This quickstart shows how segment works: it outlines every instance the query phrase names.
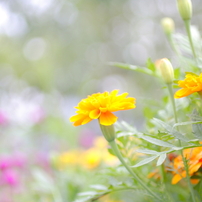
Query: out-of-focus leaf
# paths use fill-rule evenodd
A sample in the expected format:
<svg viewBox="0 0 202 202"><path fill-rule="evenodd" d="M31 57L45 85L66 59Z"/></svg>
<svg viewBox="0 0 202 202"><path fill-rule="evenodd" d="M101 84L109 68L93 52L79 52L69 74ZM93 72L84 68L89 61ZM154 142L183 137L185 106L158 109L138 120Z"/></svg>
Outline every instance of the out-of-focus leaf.
<svg viewBox="0 0 202 202"><path fill-rule="evenodd" d="M81 192L77 195L80 196L93 196L99 194L95 191L88 191L86 192Z"/></svg>
<svg viewBox="0 0 202 202"><path fill-rule="evenodd" d="M174 71L175 78L177 78L177 80L180 76L180 72L181 74L180 69L181 68L175 68Z"/></svg>
<svg viewBox="0 0 202 202"><path fill-rule="evenodd" d="M111 66L114 66L125 69L137 71L143 73L150 75L155 76L154 72L151 70L147 68L143 67L138 67L133 65L121 63L114 63L116 62L112 63L114 62L110 63Z"/></svg>
<svg viewBox="0 0 202 202"><path fill-rule="evenodd" d="M158 166L164 163L165 160L167 156L165 153L160 155L156 165Z"/></svg>
<svg viewBox="0 0 202 202"><path fill-rule="evenodd" d="M98 190L104 190L102 191L109 189L105 186L100 184L94 184L96 185L91 185L90 187L95 189Z"/></svg>
<svg viewBox="0 0 202 202"><path fill-rule="evenodd" d="M149 163L157 158L159 156L151 156L153 157L146 158L138 163L130 167L138 167Z"/></svg>
<svg viewBox="0 0 202 202"><path fill-rule="evenodd" d="M185 142L189 142L189 139L184 136L179 132L172 127L168 124L156 118L154 118L153 121L158 125L165 129L169 134L174 136L176 138Z"/></svg>
<svg viewBox="0 0 202 202"><path fill-rule="evenodd" d="M192 116L192 122L193 120L192 128L194 136L201 141L202 139L202 123L201 125L202 121L195 121L198 119L194 117L197 117L199 115L196 109L194 111L193 109Z"/></svg>
<svg viewBox="0 0 202 202"><path fill-rule="evenodd" d="M150 137L142 134L140 135L139 133L138 137L143 139L151 143L159 146L173 148L175 150L180 150L181 148L176 146L164 141L160 140L156 138Z"/></svg>
<svg viewBox="0 0 202 202"><path fill-rule="evenodd" d="M155 64L152 62L151 58L148 58L146 62L147 68L149 69L153 72L157 71L156 70Z"/></svg>
<svg viewBox="0 0 202 202"><path fill-rule="evenodd" d="M185 125L198 124L202 124L202 121L190 121L188 122L182 122L174 124L173 127L175 127Z"/></svg>
<svg viewBox="0 0 202 202"><path fill-rule="evenodd" d="M174 150L169 150L161 152L155 151L156 150L142 149L137 149L136 151L140 153L148 154L155 155L159 155L169 153Z"/></svg>

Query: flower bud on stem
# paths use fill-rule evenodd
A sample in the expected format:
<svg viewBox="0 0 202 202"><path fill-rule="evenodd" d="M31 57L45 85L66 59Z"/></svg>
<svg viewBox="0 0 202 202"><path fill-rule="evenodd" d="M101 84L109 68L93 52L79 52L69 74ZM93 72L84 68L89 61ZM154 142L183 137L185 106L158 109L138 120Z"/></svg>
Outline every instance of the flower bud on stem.
<svg viewBox="0 0 202 202"><path fill-rule="evenodd" d="M174 77L174 73L172 65L168 59L166 58L162 58L164 59L161 59L159 63L159 67L161 74L162 78L166 84L171 84L173 81Z"/></svg>
<svg viewBox="0 0 202 202"><path fill-rule="evenodd" d="M177 0L177 4L178 10L182 19L185 21L186 20L190 20L192 16L192 5L191 0Z"/></svg>
<svg viewBox="0 0 202 202"><path fill-rule="evenodd" d="M192 4L191 0L177 0L177 4L178 10L182 19L183 19L185 26L188 37L192 52L194 58L197 66L197 63L198 65L197 60L196 54L195 50L191 34L190 25L190 21L192 17Z"/></svg>
<svg viewBox="0 0 202 202"><path fill-rule="evenodd" d="M176 46L173 40L173 35L171 34L173 34L175 29L175 25L173 19L168 17L166 17L162 19L161 22L162 27L165 34L172 48L180 58L181 54L179 50Z"/></svg>

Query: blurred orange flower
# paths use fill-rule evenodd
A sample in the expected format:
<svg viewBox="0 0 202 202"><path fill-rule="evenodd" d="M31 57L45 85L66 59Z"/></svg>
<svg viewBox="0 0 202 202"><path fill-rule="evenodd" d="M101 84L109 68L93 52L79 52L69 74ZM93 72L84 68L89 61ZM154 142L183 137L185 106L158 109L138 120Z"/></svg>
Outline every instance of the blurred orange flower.
<svg viewBox="0 0 202 202"><path fill-rule="evenodd" d="M78 114L73 116L70 119L71 122L74 122L74 126L84 125L94 119L99 119L100 124L106 126L114 124L117 120L119 118L115 116L112 112L118 111L121 110L126 110L135 108L135 98L130 97L126 98L127 94L129 93L124 93L120 95L116 95L118 94L118 90L114 90L110 93L108 92L93 94L84 99L83 99L79 102L78 106L74 107L79 110L75 112Z"/></svg>
<svg viewBox="0 0 202 202"><path fill-rule="evenodd" d="M191 176L195 175L198 170L202 167L202 147L198 147L194 148L185 149L183 152L183 153L188 162L189 170L189 175ZM182 157L181 155L180 155L175 158L174 157L173 163L174 169L175 171L173 172L174 176L172 179L172 184L174 184L178 183L181 179L186 177L186 171L185 171L183 162ZM196 179L195 181L194 179L193 183L197 183Z"/></svg>
<svg viewBox="0 0 202 202"><path fill-rule="evenodd" d="M178 81L178 86L182 88L182 89L179 90L175 93L174 97L177 98L181 98L189 95L195 92L199 92L202 91L202 72L199 76L191 73L188 73L185 78L186 79Z"/></svg>

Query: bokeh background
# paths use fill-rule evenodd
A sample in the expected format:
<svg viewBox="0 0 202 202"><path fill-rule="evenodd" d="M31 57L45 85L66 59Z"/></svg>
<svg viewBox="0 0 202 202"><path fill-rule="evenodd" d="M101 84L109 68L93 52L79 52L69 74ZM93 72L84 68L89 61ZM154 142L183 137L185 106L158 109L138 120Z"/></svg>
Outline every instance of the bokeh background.
<svg viewBox="0 0 202 202"><path fill-rule="evenodd" d="M122 69L109 65L110 62L118 62L141 66L145 66L148 57L154 62L160 58L167 57L177 66L175 56L170 47L162 30L160 22L163 17L171 17L175 22L177 32L185 32L182 20L178 14L175 0L62 0L0 0L0 6L0 124L1 130L0 153L0 164L2 181L1 188L7 194L0 194L4 201L12 201L12 197L9 199L4 196L11 196L7 193L14 192L10 188L24 181L27 175L30 179L32 167L41 167L41 169L50 169L50 160L54 154L80 147L89 147L92 143L92 139L100 135L98 124L95 122L76 128L69 122L69 117L75 114L74 106L83 98L93 93L120 89L120 93L126 92L137 99L137 109L120 113L120 120L124 120L140 128L144 125L142 106L151 98L158 102L163 88L152 78L141 73ZM193 0L194 17L191 22L201 29L201 4L200 0ZM26 170L25 176L19 176L19 167ZM17 192L22 194L26 188L22 186ZM18 172L12 166L17 164ZM14 165L15 159L18 163Z"/></svg>

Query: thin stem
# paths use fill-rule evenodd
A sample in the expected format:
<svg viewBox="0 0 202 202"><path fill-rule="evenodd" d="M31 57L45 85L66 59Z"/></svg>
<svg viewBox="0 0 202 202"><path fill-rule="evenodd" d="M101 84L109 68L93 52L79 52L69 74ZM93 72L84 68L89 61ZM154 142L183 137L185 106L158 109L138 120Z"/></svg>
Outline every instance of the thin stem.
<svg viewBox="0 0 202 202"><path fill-rule="evenodd" d="M182 150L180 150L180 154L181 154L184 166L186 173L186 179L191 193L191 197L193 202L196 202L195 198L194 193L193 187L191 183L189 174L189 170L186 158L185 157ZM175 101L173 95L173 93L172 84L168 84L169 95L170 95L172 105L175 119L175 123L178 123L177 113L176 110ZM178 140L180 148L182 145L181 140ZM177 127L178 132L179 131L179 127Z"/></svg>
<svg viewBox="0 0 202 202"><path fill-rule="evenodd" d="M173 51L180 57L181 57L181 54L179 50L176 46L173 40L173 38L171 34L168 34L166 35L171 47L172 47Z"/></svg>
<svg viewBox="0 0 202 202"><path fill-rule="evenodd" d="M186 30L188 37L192 52L193 55L196 63L197 65L197 58L194 46L192 39L190 27L190 20L184 20L184 22Z"/></svg>
<svg viewBox="0 0 202 202"><path fill-rule="evenodd" d="M131 168L131 167L128 166L124 160L114 140L108 143L110 144L110 145L115 154L123 165L134 178L137 182L155 198L159 201L164 201L158 196L144 184L142 180L137 176Z"/></svg>
<svg viewBox="0 0 202 202"><path fill-rule="evenodd" d="M165 168L164 164L161 164L160 169L161 174L162 184L166 183L167 179L165 171L165 170L164 166Z"/></svg>
<svg viewBox="0 0 202 202"><path fill-rule="evenodd" d="M175 123L178 123L177 113L176 108L175 101L173 95L173 93L172 84L167 84L169 92L169 94L171 101L172 106L174 115ZM179 131L179 128L178 129Z"/></svg>

